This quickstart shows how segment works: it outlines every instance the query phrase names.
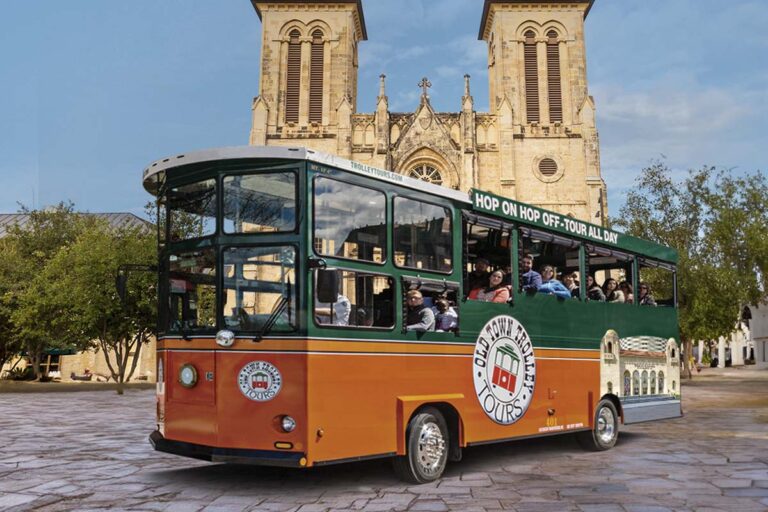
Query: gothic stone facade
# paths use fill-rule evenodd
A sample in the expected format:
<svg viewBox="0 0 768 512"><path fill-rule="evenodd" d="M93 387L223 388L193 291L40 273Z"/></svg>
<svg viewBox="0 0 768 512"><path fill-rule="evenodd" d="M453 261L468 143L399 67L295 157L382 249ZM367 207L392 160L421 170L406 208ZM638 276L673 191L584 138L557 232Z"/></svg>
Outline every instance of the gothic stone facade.
<svg viewBox="0 0 768 512"><path fill-rule="evenodd" d="M325 1L251 0L262 22L262 54L259 95L253 100L250 145L304 146L374 166L432 181L458 190L482 189L595 223L603 223L607 212L605 186L601 176L594 103L587 90L584 21L594 0L552 1L484 0L479 38L487 42L491 112L476 112L466 75L460 112L436 112L430 104L426 78L422 83L424 91L414 112L390 113L382 75L375 113L357 113L358 45L367 39L361 0Z"/></svg>

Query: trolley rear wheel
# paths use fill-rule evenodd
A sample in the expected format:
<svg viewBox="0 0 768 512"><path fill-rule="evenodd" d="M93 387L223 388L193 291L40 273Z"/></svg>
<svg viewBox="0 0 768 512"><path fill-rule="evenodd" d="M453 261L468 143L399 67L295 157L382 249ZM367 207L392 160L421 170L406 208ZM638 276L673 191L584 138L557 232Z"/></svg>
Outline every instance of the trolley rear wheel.
<svg viewBox="0 0 768 512"><path fill-rule="evenodd" d="M447 424L441 413L436 408L428 407L419 412L410 420L406 433L406 455L395 457L393 464L396 473L401 479L415 483L425 483L434 481L442 475L447 463L449 447L449 441Z"/></svg>
<svg viewBox="0 0 768 512"><path fill-rule="evenodd" d="M589 450L596 451L603 451L612 448L617 442L619 431L619 416L613 403L609 400L604 399L599 402L595 412L594 423L593 429L589 431L581 432L577 434L577 438L582 447Z"/></svg>

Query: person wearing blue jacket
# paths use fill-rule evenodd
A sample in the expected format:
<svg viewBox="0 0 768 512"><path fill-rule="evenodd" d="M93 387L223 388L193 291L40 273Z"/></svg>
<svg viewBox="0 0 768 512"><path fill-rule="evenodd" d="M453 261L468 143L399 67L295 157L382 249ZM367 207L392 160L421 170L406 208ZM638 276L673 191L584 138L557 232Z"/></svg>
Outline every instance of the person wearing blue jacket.
<svg viewBox="0 0 768 512"><path fill-rule="evenodd" d="M527 292L537 292L542 283L542 279L540 274L533 269L533 256L527 253L523 255L521 262L521 267L523 272L521 282L522 291Z"/></svg>
<svg viewBox="0 0 768 512"><path fill-rule="evenodd" d="M542 283L538 290L539 293L543 293L555 295L559 298L566 299L572 298L570 290L559 281L554 278L555 274L554 267L547 265L543 267L541 274Z"/></svg>

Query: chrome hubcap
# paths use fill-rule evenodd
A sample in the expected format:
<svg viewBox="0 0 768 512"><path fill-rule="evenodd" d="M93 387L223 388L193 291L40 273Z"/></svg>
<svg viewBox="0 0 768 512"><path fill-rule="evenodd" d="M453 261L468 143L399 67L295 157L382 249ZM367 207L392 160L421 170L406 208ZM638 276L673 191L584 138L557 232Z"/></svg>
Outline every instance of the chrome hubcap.
<svg viewBox="0 0 768 512"><path fill-rule="evenodd" d="M424 472L429 473L435 473L440 469L442 458L445 452L445 441L438 425L432 422L428 422L423 425L419 434L417 453L417 459Z"/></svg>
<svg viewBox="0 0 768 512"><path fill-rule="evenodd" d="M603 407L598 414L597 425L597 435L603 443L608 444L613 440L615 433L615 418L613 412L607 407Z"/></svg>

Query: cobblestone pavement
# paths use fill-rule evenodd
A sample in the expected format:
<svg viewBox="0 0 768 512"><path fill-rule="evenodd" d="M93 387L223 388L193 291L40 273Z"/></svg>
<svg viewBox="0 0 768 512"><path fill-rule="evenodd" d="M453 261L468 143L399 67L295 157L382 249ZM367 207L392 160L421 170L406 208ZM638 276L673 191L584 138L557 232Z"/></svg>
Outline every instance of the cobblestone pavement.
<svg viewBox="0 0 768 512"><path fill-rule="evenodd" d="M395 478L387 461L375 461L307 470L294 470L211 464L153 452L146 438L153 428L154 396L152 390L130 391L122 398L111 392L0 394L0 509L53 511L110 509L182 511L287 510L305 512L336 510L386 511L391 510L434 511L452 510L599 511L731 510L735 511L768 510L768 371L743 370L715 371L684 386L684 419L626 427L613 451L598 453L583 452L570 436L485 446L465 450L464 461L450 464L444 478L435 484L407 486Z"/></svg>

